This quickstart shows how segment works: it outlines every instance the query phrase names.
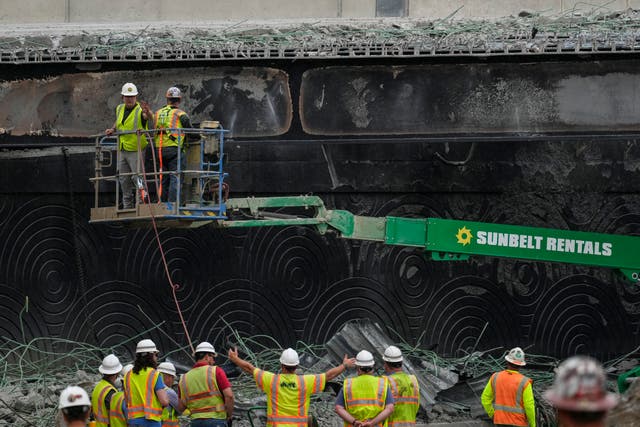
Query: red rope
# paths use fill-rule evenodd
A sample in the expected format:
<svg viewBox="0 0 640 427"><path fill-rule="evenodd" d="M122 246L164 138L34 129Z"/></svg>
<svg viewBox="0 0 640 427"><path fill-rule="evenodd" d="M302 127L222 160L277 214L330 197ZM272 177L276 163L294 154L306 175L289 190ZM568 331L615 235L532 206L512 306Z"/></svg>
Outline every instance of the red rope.
<svg viewBox="0 0 640 427"><path fill-rule="evenodd" d="M157 226L156 220L151 207L151 202L147 190L146 194L147 204L152 221L155 236L161 256L166 276L172 291L173 300L174 300L181 323L183 327L188 343L193 353L196 353L182 313L176 292L180 286L174 283L169 272L168 265L163 247ZM144 165L144 161L141 162L145 186L147 186L146 173ZM138 155L141 156L141 151L140 144L138 144ZM141 189L143 198L144 199L145 194L144 189Z"/></svg>

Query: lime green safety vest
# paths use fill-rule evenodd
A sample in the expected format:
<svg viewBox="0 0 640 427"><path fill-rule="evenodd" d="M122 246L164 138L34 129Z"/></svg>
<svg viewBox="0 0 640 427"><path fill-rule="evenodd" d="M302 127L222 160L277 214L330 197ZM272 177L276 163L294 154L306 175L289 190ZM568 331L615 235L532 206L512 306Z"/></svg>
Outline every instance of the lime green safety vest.
<svg viewBox="0 0 640 427"><path fill-rule="evenodd" d="M105 399L110 390L116 392L117 390L113 385L102 378L97 384L93 390L91 399L92 409L97 427L107 427L109 424L109 408L106 406Z"/></svg>
<svg viewBox="0 0 640 427"><path fill-rule="evenodd" d="M386 377L389 383L390 389L394 398L394 411L388 419L388 427L406 427L416 425L416 417L419 407L419 386L416 377L402 372L396 372L391 375Z"/></svg>
<svg viewBox="0 0 640 427"><path fill-rule="evenodd" d="M161 419L162 423L162 427L179 427L180 425L177 412L171 405L167 405L169 406L164 407ZM169 387L165 387L166 390L170 390Z"/></svg>
<svg viewBox="0 0 640 427"><path fill-rule="evenodd" d="M356 420L362 421L375 418L384 408L387 395L388 383L386 378L373 376L374 375L365 374L355 377L345 379L343 388L345 408ZM376 426L387 426L386 421ZM347 427L351 425L345 422L343 426Z"/></svg>
<svg viewBox="0 0 640 427"><path fill-rule="evenodd" d="M115 128L117 132L132 131L140 129L146 129L148 126L142 127L142 110L138 102L134 108L123 122L125 108L125 104L118 105L116 109L116 119ZM144 149L148 143L145 136L132 133L133 134L118 135L119 143L119 149L125 151L138 151L138 144L140 144L140 149Z"/></svg>
<svg viewBox="0 0 640 427"><path fill-rule="evenodd" d="M109 415L109 421L110 427L127 427L127 421L123 412L122 405L124 398L124 392L116 392L112 397L110 406Z"/></svg>
<svg viewBox="0 0 640 427"><path fill-rule="evenodd" d="M185 401L193 419L226 419L226 412L222 395L218 387L216 379L216 366L200 366L192 369L182 376L179 383L179 387L181 399Z"/></svg>
<svg viewBox="0 0 640 427"><path fill-rule="evenodd" d="M151 368L145 368L135 375L132 370L125 375L125 394L127 405L127 417L129 420L137 418L143 418L155 421L160 421L163 408L158 399L155 392L155 386L159 377L159 372Z"/></svg>
<svg viewBox="0 0 640 427"><path fill-rule="evenodd" d="M182 128L180 117L186 114L185 112L177 108L172 108L169 104L156 112L155 117L155 124L157 131L155 138L156 147L163 148L161 147L175 146L182 147L184 136L177 130Z"/></svg>
<svg viewBox="0 0 640 427"><path fill-rule="evenodd" d="M323 391L326 383L326 374L307 375L287 374L276 374L256 368L253 373L257 386L267 394L267 427L306 427L308 422L308 416L311 395Z"/></svg>

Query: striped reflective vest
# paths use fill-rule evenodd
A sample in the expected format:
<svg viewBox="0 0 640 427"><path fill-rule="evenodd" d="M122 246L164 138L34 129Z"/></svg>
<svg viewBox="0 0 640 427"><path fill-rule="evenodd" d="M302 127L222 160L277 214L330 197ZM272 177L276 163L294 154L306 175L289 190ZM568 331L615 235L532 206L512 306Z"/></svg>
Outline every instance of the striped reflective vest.
<svg viewBox="0 0 640 427"><path fill-rule="evenodd" d="M356 420L362 421L375 418L384 409L387 396L388 383L385 377L379 377L367 374L345 379L343 388L345 408ZM388 425L386 421L381 424L377 424L376 427ZM345 422L343 426L347 427L351 425Z"/></svg>
<svg viewBox="0 0 640 427"><path fill-rule="evenodd" d="M180 425L177 412L171 405L167 405L169 406L164 407L161 419L162 423L162 427L179 427ZM168 386L164 388L168 391L171 390Z"/></svg>
<svg viewBox="0 0 640 427"><path fill-rule="evenodd" d="M191 413L191 418L198 419L226 419L226 413L223 396L217 385L216 376L216 366L200 366L192 369L182 376L179 382L179 388L181 399L185 402L187 407Z"/></svg>
<svg viewBox="0 0 640 427"><path fill-rule="evenodd" d="M415 376L399 371L387 377L392 394L394 398L394 410L387 421L389 427L401 427L412 426L416 424L416 416L419 409L419 386Z"/></svg>
<svg viewBox="0 0 640 427"><path fill-rule="evenodd" d="M156 146L162 148L162 147L175 146L182 147L182 142L184 138L183 134L177 130L182 128L180 117L186 114L184 111L167 105L159 110L155 113L155 125L157 130L155 138Z"/></svg>
<svg viewBox="0 0 640 427"><path fill-rule="evenodd" d="M112 397L109 412L109 421L110 427L127 427L127 421L123 409L124 396L124 392L116 392Z"/></svg>
<svg viewBox="0 0 640 427"><path fill-rule="evenodd" d="M129 420L137 418L143 418L155 421L160 421L163 408L158 399L155 392L155 387L160 374L157 370L150 368L146 368L135 374L132 370L125 375L125 395L127 407L127 417Z"/></svg>
<svg viewBox="0 0 640 427"><path fill-rule="evenodd" d="M132 131L147 128L142 126L142 110L138 102L123 123L123 119L125 110L125 105L121 104L116 107L116 119L115 128L117 132ZM148 143L145 136L132 133L130 134L120 135L118 136L119 144L119 149L125 151L138 151L138 144L140 144L140 149L144 149Z"/></svg>
<svg viewBox="0 0 640 427"><path fill-rule="evenodd" d="M308 423L310 400L312 394L320 392L324 389L326 382L326 374L305 375L289 374L276 374L256 368L253 373L257 387L264 391L267 396L267 427L306 427Z"/></svg>
<svg viewBox="0 0 640 427"><path fill-rule="evenodd" d="M109 409L106 405L105 398L110 391L117 392L116 388L109 382L103 379L97 383L97 384L93 390L91 400L93 414L96 421L96 427L107 427L109 424Z"/></svg>
<svg viewBox="0 0 640 427"><path fill-rule="evenodd" d="M502 424L518 426L528 426L529 424L527 420L523 402L523 393L526 386L532 383L532 380L516 371L501 371L492 375L490 381L494 394L493 406L495 411L493 418L494 424Z"/></svg>

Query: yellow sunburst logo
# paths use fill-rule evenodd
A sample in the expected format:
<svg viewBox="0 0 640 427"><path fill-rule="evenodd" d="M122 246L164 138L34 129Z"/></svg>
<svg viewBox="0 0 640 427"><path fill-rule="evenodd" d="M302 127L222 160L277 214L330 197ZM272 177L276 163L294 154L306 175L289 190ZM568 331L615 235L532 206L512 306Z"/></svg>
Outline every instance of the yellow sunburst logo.
<svg viewBox="0 0 640 427"><path fill-rule="evenodd" d="M457 241L457 243L461 244L465 246L471 243L471 240L473 236L471 233L471 230L467 229L465 225L460 229L458 229L458 231L456 235Z"/></svg>

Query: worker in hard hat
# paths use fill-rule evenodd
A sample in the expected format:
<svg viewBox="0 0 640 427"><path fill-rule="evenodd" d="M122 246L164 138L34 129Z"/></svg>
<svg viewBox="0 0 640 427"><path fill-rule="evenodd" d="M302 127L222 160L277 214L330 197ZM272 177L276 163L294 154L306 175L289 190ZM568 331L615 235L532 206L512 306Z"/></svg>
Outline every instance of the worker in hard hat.
<svg viewBox="0 0 640 427"><path fill-rule="evenodd" d="M386 348L383 356L385 375L389 383L390 389L394 399L394 409L387 421L389 427L407 426L416 424L416 418L419 408L420 391L418 382L416 376L405 373L402 368L403 364L403 356L401 350L397 347L392 345Z"/></svg>
<svg viewBox="0 0 640 427"><path fill-rule="evenodd" d="M505 370L493 374L485 387L481 396L481 402L487 414L493 421L494 425L521 426L535 427L536 423L535 416L535 402L532 387L532 380L520 373L519 369L526 365L524 351L518 346L509 351L505 357L507 365Z"/></svg>
<svg viewBox="0 0 640 427"><path fill-rule="evenodd" d="M239 358L237 348L228 350L229 359L246 373L252 374L258 388L267 394L267 427L295 427L306 426L309 419L310 398L312 394L318 393L324 390L326 383L344 372L347 367L353 367L355 362L354 358L349 358L345 355L342 364L332 368L321 374L297 375L296 371L299 365L299 357L297 352L291 348L285 349L280 356L281 374L277 374L257 368L247 361Z"/></svg>
<svg viewBox="0 0 640 427"><path fill-rule="evenodd" d="M68 427L86 427L89 418L91 407L91 403L88 394L83 388L76 386L70 386L62 390L59 401L59 408L62 414L64 421Z"/></svg>
<svg viewBox="0 0 640 427"><path fill-rule="evenodd" d="M162 201L176 202L177 198L179 180L177 174L171 172L178 171L178 163L180 163L180 170L184 170L186 166L186 157L182 151L185 139L196 140L200 137L195 134L186 135L179 129L190 129L192 125L189 116L179 106L182 100L182 91L177 87L170 87L166 93L167 105L155 112L155 124L156 128L155 145L158 151L157 157L162 178L158 191Z"/></svg>
<svg viewBox="0 0 640 427"><path fill-rule="evenodd" d="M162 373L163 380L170 404L163 409L161 421L162 421L162 427L179 427L178 415L180 415L179 406L179 399L177 394L172 388L177 375L175 366L170 362L163 362L158 365L157 370Z"/></svg>
<svg viewBox="0 0 640 427"><path fill-rule="evenodd" d="M116 107L116 118L112 127L104 131L108 136L118 132L126 132L118 136L118 174L140 173L145 156L144 151L148 143L145 136L139 132L135 133L125 133L153 128L153 114L148 104L137 99L139 89L132 83L125 83L122 87L121 94L123 103ZM133 192L138 184L139 175L121 175L119 179L122 191L123 209L129 209L134 208L134 197Z"/></svg>
<svg viewBox="0 0 640 427"><path fill-rule="evenodd" d="M394 412L394 399L386 378L373 375L373 371L375 363L372 353L366 350L362 350L356 356L355 365L357 369L357 376L345 379L342 390L338 393L335 406L335 411L344 421L345 427L350 426L361 427L386 426L386 420Z"/></svg>
<svg viewBox="0 0 640 427"><path fill-rule="evenodd" d="M231 421L234 405L234 395L229 381L223 369L215 366L215 358L217 354L214 347L208 342L202 342L195 348L195 355L196 362L192 369L182 376L179 383L180 412L186 409L190 410L191 426L210 427L226 427Z"/></svg>
<svg viewBox="0 0 640 427"><path fill-rule="evenodd" d="M597 360L584 356L574 356L562 362L557 369L552 387L544 393L544 397L557 409L557 421L559 427L576 427L580 426L599 427L604 427L607 413L618 404L618 396L614 393L608 392L606 385L606 376L601 364Z"/></svg>
<svg viewBox="0 0 640 427"><path fill-rule="evenodd" d="M127 419L126 402L124 396L124 391L119 391L112 395L109 411L109 427L127 427ZM128 372L130 372L133 368L133 364L127 364L122 368L121 375L124 378ZM124 390L124 381L122 384Z"/></svg>
<svg viewBox="0 0 640 427"><path fill-rule="evenodd" d="M91 401L92 413L96 423L96 427L107 427L110 425L109 418L109 411L113 395L117 392L116 383L118 376L122 370L122 366L117 356L110 354L103 359L101 364L98 369L102 375L102 379L97 383L92 392Z"/></svg>
<svg viewBox="0 0 640 427"><path fill-rule="evenodd" d="M149 339L143 339L136 345L136 356L133 369L124 376L124 391L127 408L127 421L130 426L161 427L161 418L163 407L169 405L169 400L162 377L157 369L159 352L154 342Z"/></svg>

